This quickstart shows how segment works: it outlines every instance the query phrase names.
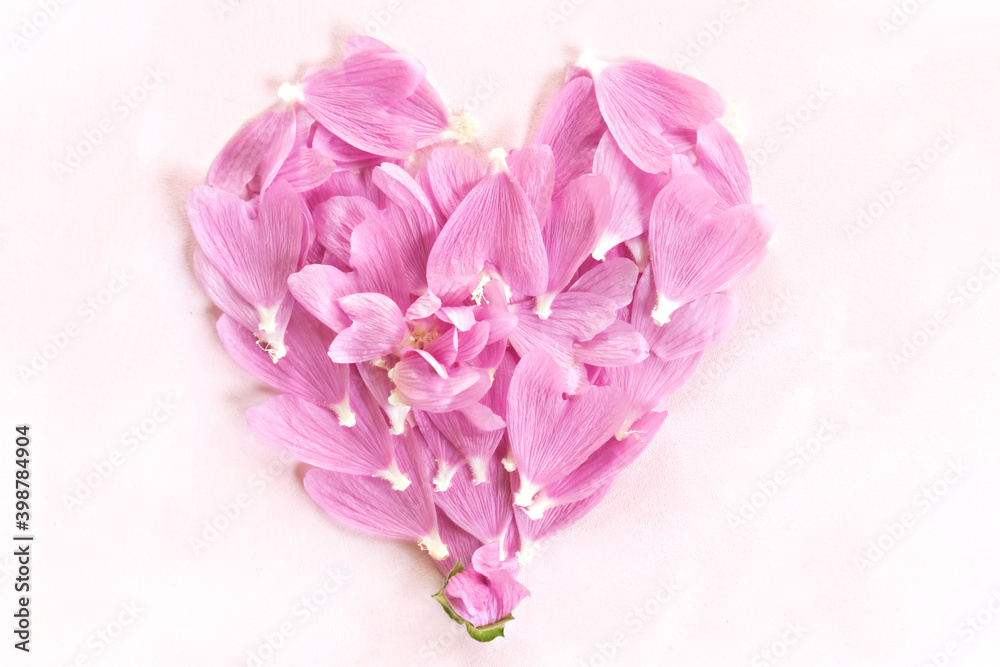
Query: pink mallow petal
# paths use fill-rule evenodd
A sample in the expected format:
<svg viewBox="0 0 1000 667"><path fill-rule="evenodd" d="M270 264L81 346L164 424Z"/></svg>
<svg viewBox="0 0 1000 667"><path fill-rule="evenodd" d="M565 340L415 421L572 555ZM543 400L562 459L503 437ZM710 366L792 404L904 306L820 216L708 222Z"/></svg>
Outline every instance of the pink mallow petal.
<svg viewBox="0 0 1000 667"><path fill-rule="evenodd" d="M549 266L548 285L546 293L538 298L535 311L541 316L549 317L551 300L570 283L584 259L590 255L606 227L610 208L610 197L607 179L600 175L589 174L580 177L568 184L553 205L551 217L543 232Z"/></svg>
<svg viewBox="0 0 1000 667"><path fill-rule="evenodd" d="M560 505L548 509L539 519L531 519L523 507L514 507L515 522L521 541L520 551L518 553L518 562L528 563L537 551L541 549L546 541L581 519L602 500L610 488L612 482L608 479L592 494L581 500Z"/></svg>
<svg viewBox="0 0 1000 667"><path fill-rule="evenodd" d="M360 475L375 475L390 481L398 488L405 488L411 481L400 470L395 457L393 438L386 421L374 400L362 383L352 381L349 394L351 405L355 412L357 422L352 426L343 425L329 408L321 407L303 398L288 394L273 397L261 405L250 408L247 412L247 418L252 432L262 440L309 464L338 472Z"/></svg>
<svg viewBox="0 0 1000 667"><path fill-rule="evenodd" d="M508 396L508 435L521 482L515 502L526 506L537 491L554 482L578 466L598 447L620 428L629 413L630 401L625 393L613 387L588 386L580 395L567 396L561 368L547 353L535 350L522 357L514 371Z"/></svg>
<svg viewBox="0 0 1000 667"><path fill-rule="evenodd" d="M683 385L696 369L701 353L664 362L653 354L637 364L619 367L606 367L602 369L600 375L602 382L618 388L628 395L631 400L631 410L619 434L625 434L633 422L654 409L658 408L663 401Z"/></svg>
<svg viewBox="0 0 1000 667"><path fill-rule="evenodd" d="M396 391L390 401L431 412L449 412L477 402L489 390L490 380L487 370L462 365L447 369L447 377L442 377L432 365L416 350L407 348L403 350L400 359L388 373L395 387Z"/></svg>
<svg viewBox="0 0 1000 667"><path fill-rule="evenodd" d="M439 507L437 513L437 518L439 533L442 541L446 546L449 554L445 559L433 561L443 575L449 574L460 560L464 564L471 563L473 555L478 548L482 546L482 542L455 524Z"/></svg>
<svg viewBox="0 0 1000 667"><path fill-rule="evenodd" d="M546 255L540 227L533 208L521 186L511 177L502 156L498 154L495 158L496 171L477 184L458 206L441 232L428 258L427 271L432 290L438 292L434 285L439 281L446 282L458 277L470 279L473 285L487 264L492 265L512 288L524 294L536 295L545 291L548 276Z"/></svg>
<svg viewBox="0 0 1000 667"><path fill-rule="evenodd" d="M274 178L288 182L297 192L307 191L319 186L327 180L338 165L326 155L312 147L311 140L313 129L317 125L304 109L298 108L296 112L296 139L291 149Z"/></svg>
<svg viewBox="0 0 1000 667"><path fill-rule="evenodd" d="M766 252L767 243L774 229L774 221L761 206L740 205L719 213L714 209L718 194L697 175L682 175L673 179L658 195L651 214L650 231L650 259L659 299L653 317L659 324L668 321L674 309L694 299L725 288L758 264Z"/></svg>
<svg viewBox="0 0 1000 667"><path fill-rule="evenodd" d="M340 307L352 322L351 326L339 333L330 346L329 353L330 358L339 363L351 363L369 361L390 354L396 353L402 341L407 334L407 328L403 316L395 302L385 295L374 293L362 293L341 297L338 302Z"/></svg>
<svg viewBox="0 0 1000 667"><path fill-rule="evenodd" d="M228 141L210 166L208 176L208 185L244 197L257 194L270 186L292 150L296 139L296 122L294 106L280 104L249 122Z"/></svg>
<svg viewBox="0 0 1000 667"><path fill-rule="evenodd" d="M423 454L417 449L423 445L411 435L399 438L403 443L397 448L402 468L415 482L402 490L394 489L387 481L369 476L351 475L315 468L307 472L304 481L305 490L315 502L341 523L375 535L398 539L415 541L434 558L440 560L448 557L448 550L440 535L430 486L425 480Z"/></svg>
<svg viewBox="0 0 1000 667"><path fill-rule="evenodd" d="M673 154L690 150L695 144L697 130L722 115L725 105L717 93L704 83L686 75L667 70L651 63L639 61L604 63L591 68L595 81L595 91L603 117L622 151L641 169L650 173L669 172Z"/></svg>
<svg viewBox="0 0 1000 667"><path fill-rule="evenodd" d="M405 279L411 293L420 293L426 289L426 261L438 233L437 221L429 200L413 178L404 169L387 162L373 170L373 183L384 192L389 203L382 213L382 224L385 231L395 244L405 272Z"/></svg>
<svg viewBox="0 0 1000 667"><path fill-rule="evenodd" d="M548 146L536 143L519 149L512 150L506 158L510 173L517 181L524 191L535 212L535 215L540 227L544 228L547 222L552 201L554 182L554 159L551 150Z"/></svg>
<svg viewBox="0 0 1000 667"><path fill-rule="evenodd" d="M555 169L554 194L558 195L568 183L578 177L591 171L595 151L606 127L597 102L592 79L584 76L571 79L562 88L543 119L534 143L549 145L553 154Z"/></svg>
<svg viewBox="0 0 1000 667"><path fill-rule="evenodd" d="M645 338L628 323L621 320L617 320L589 340L573 344L573 355L576 360L589 365L605 367L614 366L626 366L640 362L649 355L649 345Z"/></svg>
<svg viewBox="0 0 1000 667"><path fill-rule="evenodd" d="M594 250L594 257L603 259L608 250L620 243L638 236L648 229L651 208L657 194L667 182L669 177L662 174L651 174L638 168L621 150L610 132L605 132L594 157L594 171L605 176L609 183L611 200L609 222Z"/></svg>
<svg viewBox="0 0 1000 667"><path fill-rule="evenodd" d="M739 303L735 297L717 293L698 298L680 307L670 315L670 321L661 326L657 326L650 315L656 303L656 296L651 277L648 271L637 284L631 319L633 324L648 340L651 351L663 361L684 357L703 350L726 334L735 324L739 314Z"/></svg>
<svg viewBox="0 0 1000 667"><path fill-rule="evenodd" d="M569 288L569 292L585 292L605 297L613 303L616 309L624 308L630 304L638 277L638 268L632 260L621 257L614 257L601 262L581 275Z"/></svg>
<svg viewBox="0 0 1000 667"><path fill-rule="evenodd" d="M694 152L698 162L696 169L719 195L720 199L719 204L723 209L751 203L751 184L746 160L742 151L732 136L720 122L715 121L699 129Z"/></svg>
<svg viewBox="0 0 1000 667"><path fill-rule="evenodd" d="M483 483L476 484L468 468L464 467L456 472L448 489L434 494L435 503L459 526L483 542L502 541L509 526L513 521L511 484L508 473L500 462L499 457L493 456L490 460L487 477Z"/></svg>
<svg viewBox="0 0 1000 667"><path fill-rule="evenodd" d="M299 304L327 326L336 332L341 332L352 325L351 319L338 303L341 297L356 293L360 290L356 277L353 273L344 272L335 267L321 264L312 264L304 267L299 271L289 276L288 282L289 290Z"/></svg>
<svg viewBox="0 0 1000 667"><path fill-rule="evenodd" d="M288 353L275 362L253 334L231 317L224 315L217 322L217 330L224 346L231 357L248 371L280 391L294 394L334 410L344 425L353 425L355 418L350 407L347 394L349 374L349 366L332 362L326 354L334 334L301 309L297 307L293 313L284 338Z"/></svg>
<svg viewBox="0 0 1000 667"><path fill-rule="evenodd" d="M417 134L404 117L391 113L388 108L412 95L424 77L424 67L414 59L397 53L364 52L349 56L340 64L331 68L314 70L304 78L302 91L303 103L312 116L331 132L355 147L374 154L390 157L404 157L416 149Z"/></svg>
<svg viewBox="0 0 1000 667"><path fill-rule="evenodd" d="M286 182L278 181L265 191L255 213L252 207L231 193L204 186L197 187L189 195L187 201L188 214L195 236L208 259L244 299L258 310L258 328L268 334L275 330L277 309L287 293L287 277L297 270L302 251L305 222L303 210L298 196Z"/></svg>
<svg viewBox="0 0 1000 667"><path fill-rule="evenodd" d="M447 220L465 197L487 174L487 166L459 146L441 146L433 151L421 173L425 174L426 184L437 212L442 221Z"/></svg>
<svg viewBox="0 0 1000 667"><path fill-rule="evenodd" d="M611 438L599 448L580 466L538 494L532 504L527 509L528 517L534 519L542 517L544 513L554 507L582 500L595 493L633 462L653 439L667 416L667 412L651 412L635 422L625 437L619 439L615 437Z"/></svg>
<svg viewBox="0 0 1000 667"><path fill-rule="evenodd" d="M378 208L368 198L359 196L334 196L316 206L312 212L319 242L335 256L337 268L348 270L351 252L351 236L354 228L369 218L378 218Z"/></svg>

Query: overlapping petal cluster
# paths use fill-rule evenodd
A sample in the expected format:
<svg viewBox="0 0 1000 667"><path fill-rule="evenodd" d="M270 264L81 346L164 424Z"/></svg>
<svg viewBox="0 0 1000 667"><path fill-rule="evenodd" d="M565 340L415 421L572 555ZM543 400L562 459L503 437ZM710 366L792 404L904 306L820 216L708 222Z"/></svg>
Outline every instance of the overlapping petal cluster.
<svg viewBox="0 0 1000 667"><path fill-rule="evenodd" d="M774 222L751 198L748 174L738 145L718 121L725 105L714 91L695 79L640 61L606 63L587 58L573 66L532 143L512 150L496 149L485 160L459 141L469 121L452 118L419 62L371 38L354 37L337 67L310 70L299 84L282 86L279 102L231 138L210 168L207 184L190 192L187 211L198 243L196 275L222 314L216 327L226 349L238 363L281 393L247 412L254 434L313 467L305 475L306 492L338 521L370 533L419 543L450 578L439 599L472 630L499 627L528 592L516 577L533 545L580 519L607 493L616 475L637 457L664 421L663 401L691 375L703 350L734 326L739 303L725 292L762 262Z"/></svg>

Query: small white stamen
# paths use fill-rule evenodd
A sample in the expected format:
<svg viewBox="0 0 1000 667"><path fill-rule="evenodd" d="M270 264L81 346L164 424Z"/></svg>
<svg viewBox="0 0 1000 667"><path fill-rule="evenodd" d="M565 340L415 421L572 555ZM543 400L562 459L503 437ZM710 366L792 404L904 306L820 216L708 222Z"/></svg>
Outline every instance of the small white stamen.
<svg viewBox="0 0 1000 667"><path fill-rule="evenodd" d="M293 84L289 82L285 82L279 87L278 94L279 98L284 102L288 103L293 102L304 102L304 88L302 84Z"/></svg>
<svg viewBox="0 0 1000 667"><path fill-rule="evenodd" d="M540 491L542 487L532 482L528 481L522 476L520 488L514 498L514 504L519 506L526 507L531 505L533 496Z"/></svg>
<svg viewBox="0 0 1000 667"><path fill-rule="evenodd" d="M411 480L400 470L396 461L393 461L387 469L375 473L375 476L382 478L389 482L394 490L402 491L409 487Z"/></svg>
<svg viewBox="0 0 1000 667"><path fill-rule="evenodd" d="M275 333L277 324L276 317L280 304L272 307L256 306L259 320L258 328L266 334L271 334Z"/></svg>
<svg viewBox="0 0 1000 667"><path fill-rule="evenodd" d="M548 319L552 312L551 305L558 293L552 292L536 297L536 305L533 312L541 319L544 320Z"/></svg>
<svg viewBox="0 0 1000 667"><path fill-rule="evenodd" d="M432 481L437 492L444 492L449 489L454 476L460 466L453 466L449 468L444 461L439 461L437 471Z"/></svg>
<svg viewBox="0 0 1000 667"><path fill-rule="evenodd" d="M538 496L526 510L526 513L529 519L533 520L537 520L541 519L545 511L555 506L556 503L542 493Z"/></svg>
<svg viewBox="0 0 1000 667"><path fill-rule="evenodd" d="M513 457L513 453L508 453L508 455L503 458L501 462L505 470L509 472L513 472L517 469L516 462Z"/></svg>
<svg viewBox="0 0 1000 667"><path fill-rule="evenodd" d="M477 458L473 458L468 461L472 473L473 483L475 485L481 484L487 481L487 462L485 459Z"/></svg>
<svg viewBox="0 0 1000 667"><path fill-rule="evenodd" d="M579 67L589 71L593 78L597 78L603 69L608 63L604 61L597 59L591 51L585 50L579 57L575 64Z"/></svg>
<svg viewBox="0 0 1000 667"><path fill-rule="evenodd" d="M592 257L596 260L600 261L604 260L607 252L617 244L617 240L609 235L606 231L599 240L592 253Z"/></svg>
<svg viewBox="0 0 1000 667"><path fill-rule="evenodd" d="M350 404L349 397L345 396L339 403L327 406L338 416L340 425L346 427L352 427L356 425L356 415L352 410Z"/></svg>
<svg viewBox="0 0 1000 667"><path fill-rule="evenodd" d="M474 117L465 110L462 110L456 114L450 116L447 129L442 132L440 136L440 140L454 140L460 143L468 143L474 140L478 136L479 130L479 126Z"/></svg>
<svg viewBox="0 0 1000 667"><path fill-rule="evenodd" d="M669 300L661 293L657 290L657 296L658 300L656 305L651 314L654 323L658 326L662 326L670 321L670 316L682 303Z"/></svg>
<svg viewBox="0 0 1000 667"><path fill-rule="evenodd" d="M499 147L492 150L489 154L489 160L492 166L492 173L509 173L508 167L506 162L507 152L505 149Z"/></svg>
<svg viewBox="0 0 1000 667"><path fill-rule="evenodd" d="M417 544L423 549L427 550L430 556L437 560L442 560L448 557L449 553L448 548L441 539L437 525L435 526L429 535L428 535Z"/></svg>

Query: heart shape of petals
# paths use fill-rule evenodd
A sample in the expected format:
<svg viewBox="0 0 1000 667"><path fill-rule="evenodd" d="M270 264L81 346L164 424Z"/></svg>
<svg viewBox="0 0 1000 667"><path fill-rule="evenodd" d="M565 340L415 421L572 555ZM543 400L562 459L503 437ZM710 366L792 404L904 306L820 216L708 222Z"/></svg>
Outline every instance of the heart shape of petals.
<svg viewBox="0 0 1000 667"><path fill-rule="evenodd" d="M486 152L467 147L476 123L462 109L449 110L419 61L367 36L350 38L340 64L309 70L301 82L282 85L276 104L251 120L226 143L208 170L207 183L190 192L186 206L196 241L195 275L221 313L216 327L224 348L240 366L277 393L246 413L252 435L307 464L304 492L341 525L379 537L413 542L425 550L445 579L434 599L479 642L500 638L529 591L517 578L544 542L582 518L611 491L617 475L640 457L666 419L665 403L694 372L703 353L736 325L740 302L728 292L763 261L775 221L753 199L744 154L719 119L724 106L718 94L700 81L644 61L602 62L588 56L573 66L530 143Z"/></svg>

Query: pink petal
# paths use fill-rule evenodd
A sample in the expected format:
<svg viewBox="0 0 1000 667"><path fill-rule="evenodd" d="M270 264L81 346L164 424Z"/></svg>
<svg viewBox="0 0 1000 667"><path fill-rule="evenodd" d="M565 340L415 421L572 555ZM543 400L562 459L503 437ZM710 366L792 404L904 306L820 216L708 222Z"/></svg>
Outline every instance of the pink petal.
<svg viewBox="0 0 1000 667"><path fill-rule="evenodd" d="M489 339L490 323L488 321L476 323L466 332L458 334L458 346L456 350L456 362L462 362L471 361L477 357L485 348Z"/></svg>
<svg viewBox="0 0 1000 667"><path fill-rule="evenodd" d="M487 174L487 166L460 147L441 146L433 151L425 166L424 170L436 208L442 219L447 220L465 197Z"/></svg>
<svg viewBox="0 0 1000 667"><path fill-rule="evenodd" d="M607 179L600 175L583 175L569 183L554 203L550 221L543 231L543 236L546 246L549 270L547 295L554 295L564 289L572 279L583 260L591 254L607 225L610 208L610 193Z"/></svg>
<svg viewBox="0 0 1000 667"><path fill-rule="evenodd" d="M605 128L594 92L593 81L588 77L577 77L566 83L543 118L535 143L549 145L553 153L555 169L554 194L558 195L567 184L579 176L590 172L594 154Z"/></svg>
<svg viewBox="0 0 1000 667"><path fill-rule="evenodd" d="M599 448L582 464L566 476L549 486L537 496L536 500L528 510L529 517L539 516L552 507L582 500L596 492L634 461L656 435L667 415L666 412L652 412L635 422L626 436L620 440L616 438L611 438Z"/></svg>
<svg viewBox="0 0 1000 667"><path fill-rule="evenodd" d="M739 314L739 303L734 297L717 293L698 298L678 308L670 317L670 321L661 326L657 326L650 315L656 303L656 297L649 271L639 281L633 306L631 321L646 338L652 351L663 361L691 355L702 350L725 335L735 324Z"/></svg>
<svg viewBox="0 0 1000 667"><path fill-rule="evenodd" d="M403 316L395 302L382 294L372 293L362 293L341 297L338 302L340 307L352 321L351 326L339 333L329 348L329 357L339 363L351 363L374 360L382 356L395 353L408 332Z"/></svg>
<svg viewBox="0 0 1000 667"><path fill-rule="evenodd" d="M389 204L383 212L382 221L385 230L396 245L398 254L402 261L410 293L418 293L426 288L426 259L437 237L438 229L436 218L427 197L410 175L404 169L392 164L384 164L373 171L373 182L386 194Z"/></svg>
<svg viewBox="0 0 1000 667"><path fill-rule="evenodd" d="M648 173L638 168L621 150L610 132L605 132L594 156L594 171L605 176L610 184L611 208L608 226L594 252L596 258L601 259L610 248L622 242L640 235L648 228L650 212L655 197L668 180L668 176Z"/></svg>
<svg viewBox="0 0 1000 667"><path fill-rule="evenodd" d="M672 154L690 150L695 142L697 129L722 115L725 106L719 95L704 83L686 75L666 70L651 63L639 61L605 64L595 76L595 89L600 109L609 129L624 153L641 169L650 173L669 172Z"/></svg>
<svg viewBox="0 0 1000 667"><path fill-rule="evenodd" d="M399 394L398 401L411 407L432 412L448 412L476 402L486 393L491 383L487 371L469 366L460 366L448 369L448 377L443 379L417 350L405 349L400 359L391 370L389 376Z"/></svg>
<svg viewBox="0 0 1000 667"><path fill-rule="evenodd" d="M356 196L334 196L316 206L312 212L317 231L317 237L321 244L335 255L337 268L348 270L351 253L351 235L354 229L365 220L378 218L379 212L375 205L366 197Z"/></svg>
<svg viewBox="0 0 1000 667"><path fill-rule="evenodd" d="M515 521L522 541L521 554L530 558L539 542L552 537L564 529L577 522L602 500L610 488L611 482L607 481L591 495L581 500L556 506L548 510L538 519L530 519L524 509L520 507L514 507Z"/></svg>
<svg viewBox="0 0 1000 667"><path fill-rule="evenodd" d="M296 111L296 139L288 155L282 164L274 179L287 181L298 193L313 189L326 181L337 166L333 160L311 146L311 137L313 128L318 126L303 108ZM266 189L269 184L265 184L262 189Z"/></svg>
<svg viewBox="0 0 1000 667"><path fill-rule="evenodd" d="M364 384L390 422L392 432L397 435L404 433L410 408L406 405L401 405L390 401L394 391L394 387L385 368L369 363L360 363L355 366Z"/></svg>
<svg viewBox="0 0 1000 667"><path fill-rule="evenodd" d="M476 323L475 311L471 307L465 306L446 306L440 308L437 312L438 317L443 321L451 323L460 331L469 331Z"/></svg>
<svg viewBox="0 0 1000 667"><path fill-rule="evenodd" d="M609 326L615 319L616 304L605 296L588 292L577 291L561 293L552 301L550 315L544 320L534 313L531 303L522 303L514 304L514 311L518 317L518 326L510 335L511 343L520 354L527 354L529 341L537 341L538 337L562 337L579 341L588 340Z"/></svg>
<svg viewBox="0 0 1000 667"><path fill-rule="evenodd" d="M406 123L406 119L385 110L390 106L407 98L414 92L424 76L424 68L414 59L398 54L368 52L352 55L333 68L315 70L306 76L303 82L304 106L324 127L350 144L370 153L392 157L405 157L416 148L416 132Z"/></svg>
<svg viewBox="0 0 1000 667"><path fill-rule="evenodd" d="M317 123L317 128L314 134L312 144L315 150L327 159L333 162L339 169L352 170L361 169L378 166L386 159L383 155L374 154L356 147Z"/></svg>
<svg viewBox="0 0 1000 667"><path fill-rule="evenodd" d="M499 424L488 424L491 428L483 428L481 424L474 424L468 416L457 410L431 414L431 420L437 428L469 463L474 474L474 482L479 483L486 481L489 462L503 435L505 422L499 419Z"/></svg>
<svg viewBox="0 0 1000 667"><path fill-rule="evenodd" d="M297 270L302 250L304 223L303 210L297 195L285 182L277 181L263 193L256 216L248 204L232 194L204 186L197 187L187 196L188 213L195 236L207 258L246 301L258 308L261 331L273 332L275 311L287 292L286 282L289 275Z"/></svg>
<svg viewBox="0 0 1000 667"><path fill-rule="evenodd" d="M389 235L389 231L376 220L367 220L355 227L351 234L351 250L350 265L355 271L359 287L365 291L383 294L391 298L402 312L409 308L411 300L406 281L400 278L404 275L404 265L397 245Z"/></svg>
<svg viewBox="0 0 1000 667"><path fill-rule="evenodd" d="M514 371L508 396L508 435L521 480L517 504L527 504L536 491L557 480L581 464L586 458L621 426L629 412L630 404L628 396L613 387L590 387L580 394L568 397L560 368L550 356L541 351L533 351L522 357Z"/></svg>
<svg viewBox="0 0 1000 667"><path fill-rule="evenodd" d="M288 285L290 291L298 303L319 320L336 332L340 332L351 326L351 319L339 304L339 298L359 292L360 288L355 275L351 273L346 273L332 266L317 264L303 266L300 271L289 276Z"/></svg>
<svg viewBox="0 0 1000 667"><path fill-rule="evenodd" d="M356 424L349 427L341 424L331 409L318 406L308 400L289 394L273 397L261 405L250 408L247 412L247 419L254 435L306 463L338 472L363 475L380 475L402 487L410 482L399 473L393 450L393 437L383 416L368 391L358 383L351 383L350 402L356 414Z"/></svg>
<svg viewBox="0 0 1000 667"><path fill-rule="evenodd" d="M407 475L414 478L414 483L401 490L396 490L385 480L357 475L351 475L315 468L306 473L304 485L309 496L333 517L344 524L379 536L416 541L436 559L442 559L448 556L447 548L440 538L436 513L429 485L420 481L425 473L418 468L423 467L419 452L413 451L416 447L409 437L403 437L403 446L398 448L400 462Z"/></svg>
<svg viewBox="0 0 1000 667"><path fill-rule="evenodd" d="M742 204L751 204L751 185L746 160L742 151L730 133L717 120L699 129L697 143L693 149L698 161L697 170L714 190L719 194L723 208L728 208Z"/></svg>
<svg viewBox="0 0 1000 667"><path fill-rule="evenodd" d="M659 322L667 321L673 309L696 298L721 290L758 264L766 252L766 245L774 229L773 219L759 206L741 205L719 213L715 213L716 193L697 175L682 175L673 179L658 195L652 210L650 228L650 259L660 300L654 317Z"/></svg>
<svg viewBox="0 0 1000 667"><path fill-rule="evenodd" d="M433 315L441 306L441 302L440 298L433 294L428 292L418 298L411 303L405 314L405 319L409 321L424 319Z"/></svg>
<svg viewBox="0 0 1000 667"><path fill-rule="evenodd" d="M520 185L514 181L503 165L498 164L498 171L484 178L461 202L441 232L428 258L427 271L432 290L440 294L434 283L461 277L476 281L487 263L491 264L512 288L529 295L537 295L544 291L547 281L547 263L540 228L533 209Z"/></svg>
<svg viewBox="0 0 1000 667"><path fill-rule="evenodd" d="M649 345L644 337L627 322L617 320L608 327L589 340L573 344L573 355L579 362L602 367L615 366L626 366L640 362L649 355Z"/></svg>
<svg viewBox="0 0 1000 667"><path fill-rule="evenodd" d="M441 573L446 575L451 572L460 560L464 564L471 563L473 555L482 544L479 540L457 526L439 507L437 513L438 527L442 542L446 545L449 554L445 559L434 561Z"/></svg>
<svg viewBox="0 0 1000 667"><path fill-rule="evenodd" d="M371 169L361 169L354 171L345 169L335 171L326 182L310 191L303 193L303 197L311 210L321 203L334 196L362 196L372 201L378 209L384 205L384 195L371 183ZM316 138L314 134L314 147L316 144Z"/></svg>
<svg viewBox="0 0 1000 667"><path fill-rule="evenodd" d="M448 489L456 472L465 465L465 460L434 424L429 413L421 410L412 410L414 418L435 463L435 474L433 480L435 491L444 491Z"/></svg>
<svg viewBox="0 0 1000 667"><path fill-rule="evenodd" d="M620 367L607 367L602 369L601 376L604 382L621 390L630 397L632 408L625 426L629 426L638 418L658 407L663 400L680 388L693 373L701 356L700 352L687 357L664 361L653 355L636 364Z"/></svg>
<svg viewBox="0 0 1000 667"><path fill-rule="evenodd" d="M512 503L509 474L500 463L499 458L494 456L490 458L486 479L481 483L476 484L468 468L464 467L455 474L450 487L446 490L435 494L435 503L459 526L483 542L502 541L509 525L513 522Z"/></svg>
<svg viewBox="0 0 1000 667"><path fill-rule="evenodd" d="M424 78L413 93L405 99L392 105L389 110L392 114L406 119L407 125L414 131L416 138L416 148L422 148L436 143L440 140L440 135L448 126L448 111L436 89Z"/></svg>
<svg viewBox="0 0 1000 667"><path fill-rule="evenodd" d="M287 329L284 340L289 352L276 362L259 344L255 336L234 319L224 314L218 321L217 328L221 340L229 355L251 373L281 391L294 394L334 410L345 424L352 425L354 418L347 400L349 366L333 363L326 355L334 334L300 309L296 308Z"/></svg>
<svg viewBox="0 0 1000 667"><path fill-rule="evenodd" d="M586 292L599 295L611 300L617 310L630 305L638 276L638 270L634 262L626 258L616 257L601 262L585 273L568 288L570 292Z"/></svg>
<svg viewBox="0 0 1000 667"><path fill-rule="evenodd" d="M296 136L296 124L294 107L281 105L260 115L246 125L230 139L212 163L208 175L208 185L241 196L254 195L268 188L292 149Z"/></svg>
<svg viewBox="0 0 1000 667"><path fill-rule="evenodd" d="M239 322L248 330L253 331L257 329L259 318L257 310L240 295L236 291L218 269L212 265L205 255L200 249L196 249L193 257L194 269L196 278L212 301L219 309Z"/></svg>
<svg viewBox="0 0 1000 667"><path fill-rule="evenodd" d="M405 117L417 136L417 149L436 142L440 134L448 126L448 111L436 90L424 77L413 93L403 101L396 103L389 109L395 114ZM379 40L362 35L355 35L350 38L344 53L345 59L363 55L380 54L397 54L393 49Z"/></svg>
<svg viewBox="0 0 1000 667"><path fill-rule="evenodd" d="M547 224L554 186L554 159L550 147L540 144L534 144L510 151L506 161L510 173L522 188L534 210L536 219L542 228Z"/></svg>

